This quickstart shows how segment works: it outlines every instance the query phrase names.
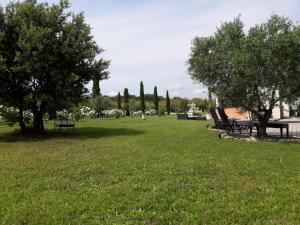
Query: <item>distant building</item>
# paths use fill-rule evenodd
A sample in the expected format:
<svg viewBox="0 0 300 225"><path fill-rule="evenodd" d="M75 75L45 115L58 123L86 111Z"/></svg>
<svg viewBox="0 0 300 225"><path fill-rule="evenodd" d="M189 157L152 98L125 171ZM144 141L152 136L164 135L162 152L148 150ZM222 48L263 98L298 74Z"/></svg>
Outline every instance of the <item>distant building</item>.
<svg viewBox="0 0 300 225"><path fill-rule="evenodd" d="M282 107L279 106L281 105L276 106L273 110L272 113L272 118L275 119L287 118L290 117L290 105L284 102L282 102Z"/></svg>

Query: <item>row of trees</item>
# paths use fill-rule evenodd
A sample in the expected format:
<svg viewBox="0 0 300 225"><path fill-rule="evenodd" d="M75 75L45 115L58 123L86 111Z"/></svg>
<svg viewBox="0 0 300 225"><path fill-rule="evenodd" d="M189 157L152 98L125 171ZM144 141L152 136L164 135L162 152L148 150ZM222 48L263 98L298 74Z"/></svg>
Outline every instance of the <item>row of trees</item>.
<svg viewBox="0 0 300 225"><path fill-rule="evenodd" d="M33 114L33 127L36 132L42 132L44 129L43 118L47 111L55 111L62 108L68 108L72 105L80 101L82 97L87 91L86 85L89 81L94 80L94 93L100 92L97 86L100 80L108 78L108 70L109 62L103 59L97 60L96 57L104 51L97 45L91 33L91 28L85 21L83 13L75 14L67 11L70 5L68 0L62 0L57 4L39 3L35 0L27 0L22 2L11 2L4 8L0 8L0 89L1 103L19 109L19 121L22 133L26 131L26 126L23 116L25 110L30 110Z"/></svg>
<svg viewBox="0 0 300 225"><path fill-rule="evenodd" d="M86 106L91 108L96 109L97 113L101 115L101 111L117 109L124 110L124 96L119 93L117 96L103 96L101 95L95 98L90 97L80 103L81 106ZM170 101L170 112L174 112L176 113L183 112L187 112L189 109L189 103L194 103L196 107L198 107L201 112L207 112L211 106L208 100L199 98L188 99L179 97L173 97ZM129 111L135 112L142 111L140 97L133 95L129 95L129 102L128 100L129 107ZM166 111L166 97L158 96L159 101L158 104L159 105L158 110L154 110L160 114L167 112ZM152 93L150 98L145 99L145 105L146 111L151 109L155 109L154 99L154 95ZM212 106L215 105L214 101ZM149 96L149 94L144 96Z"/></svg>
<svg viewBox="0 0 300 225"><path fill-rule="evenodd" d="M239 17L230 22L223 23L214 34L208 37L196 37L193 41L190 57L188 61L188 70L191 78L208 86L219 97L220 101L231 105L243 107L256 115L261 125L260 135L266 136L266 126L272 114L272 110L283 101L288 102L294 100L300 96L300 27L287 18L276 15L272 15L268 21L250 28L246 34L244 31L244 25Z"/></svg>
<svg viewBox="0 0 300 225"><path fill-rule="evenodd" d="M130 114L130 97L129 93L128 88L125 88L124 91L124 109L126 113L127 116L131 115ZM143 82L141 80L140 85L140 98L139 96L140 104L140 108L143 113L145 113L146 109L145 99L144 88ZM157 91L157 86L154 87L153 98L154 108L157 114L159 113L159 97ZM169 115L171 111L170 104L170 100L168 91L167 90L165 99L166 103L166 107L165 112L167 112ZM117 96L117 105L118 109L122 109L121 96L120 91Z"/></svg>

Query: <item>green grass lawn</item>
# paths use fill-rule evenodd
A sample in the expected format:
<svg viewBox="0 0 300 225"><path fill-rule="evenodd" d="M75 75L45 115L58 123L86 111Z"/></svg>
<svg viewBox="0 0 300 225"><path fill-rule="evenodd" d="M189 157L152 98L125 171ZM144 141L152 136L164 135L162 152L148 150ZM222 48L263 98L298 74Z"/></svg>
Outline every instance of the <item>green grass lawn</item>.
<svg viewBox="0 0 300 225"><path fill-rule="evenodd" d="M300 144L295 143L263 142L247 142L218 139L215 131L208 130L204 121L178 121L173 117L149 117L144 122L140 118L113 120L87 120L79 122L75 131L65 131L61 133L49 133L38 137L17 135L10 133L15 129L4 125L0 125L0 224L158 224L300 224ZM47 126L51 132L53 124L49 122Z"/></svg>

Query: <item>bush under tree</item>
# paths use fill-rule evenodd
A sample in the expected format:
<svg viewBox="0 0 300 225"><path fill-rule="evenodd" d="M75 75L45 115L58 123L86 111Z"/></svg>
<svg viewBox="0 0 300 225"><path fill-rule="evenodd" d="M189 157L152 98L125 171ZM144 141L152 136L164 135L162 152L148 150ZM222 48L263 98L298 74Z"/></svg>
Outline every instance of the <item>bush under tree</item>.
<svg viewBox="0 0 300 225"><path fill-rule="evenodd" d="M93 100L93 107L96 111L99 118L102 115L104 110L108 110L110 106L109 98L105 97L101 95L96 97Z"/></svg>

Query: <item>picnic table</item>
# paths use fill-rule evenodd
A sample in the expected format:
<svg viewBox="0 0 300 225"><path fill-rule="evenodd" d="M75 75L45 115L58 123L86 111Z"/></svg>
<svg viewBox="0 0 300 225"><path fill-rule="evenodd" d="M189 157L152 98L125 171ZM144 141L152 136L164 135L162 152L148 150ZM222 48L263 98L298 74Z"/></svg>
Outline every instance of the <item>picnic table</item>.
<svg viewBox="0 0 300 225"><path fill-rule="evenodd" d="M286 137L289 138L289 123L284 122L270 121L269 123L268 121L267 128L276 128L280 129L280 137L283 138L283 129L286 129ZM259 130L260 125L258 121L254 121L253 123L253 127L256 127L257 131L258 134ZM250 135L252 135L252 128L250 131Z"/></svg>

